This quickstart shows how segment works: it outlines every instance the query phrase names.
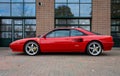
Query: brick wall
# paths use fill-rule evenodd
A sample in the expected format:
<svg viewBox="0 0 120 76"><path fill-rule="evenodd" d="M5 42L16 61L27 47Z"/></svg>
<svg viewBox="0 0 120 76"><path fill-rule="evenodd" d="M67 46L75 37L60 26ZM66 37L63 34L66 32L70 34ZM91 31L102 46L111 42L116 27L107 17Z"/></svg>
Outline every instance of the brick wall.
<svg viewBox="0 0 120 76"><path fill-rule="evenodd" d="M103 34L110 35L111 33L111 20L110 22L111 18L111 13L110 15L111 11L110 8L111 10L110 6L111 7L110 3L111 4L110 0L93 0L93 6L92 21L92 31L93 31Z"/></svg>
<svg viewBox="0 0 120 76"><path fill-rule="evenodd" d="M36 0L36 35L40 35L41 33L41 35L49 31L54 28L54 0ZM40 7L39 2L43 3L42 4Z"/></svg>
<svg viewBox="0 0 120 76"><path fill-rule="evenodd" d="M110 22L111 18L111 7L110 3L111 4L110 0L93 0L93 5L92 9L93 7L92 16L92 31L97 32L101 34L105 34L110 35L111 33L111 20ZM49 31L54 28L54 0L36 0L36 22L37 20L36 27L37 27L36 30L36 35L43 34ZM42 4L42 6L39 6L39 2L43 3Z"/></svg>

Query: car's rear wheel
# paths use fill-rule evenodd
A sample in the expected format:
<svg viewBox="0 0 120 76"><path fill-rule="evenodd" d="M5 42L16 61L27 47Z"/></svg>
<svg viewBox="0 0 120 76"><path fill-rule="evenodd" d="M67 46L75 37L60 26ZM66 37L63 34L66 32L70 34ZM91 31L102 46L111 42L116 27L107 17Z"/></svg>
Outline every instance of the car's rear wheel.
<svg viewBox="0 0 120 76"><path fill-rule="evenodd" d="M36 42L32 41L28 41L30 42L27 42L24 49L25 49L25 53L31 56L37 55L39 52L39 46Z"/></svg>
<svg viewBox="0 0 120 76"><path fill-rule="evenodd" d="M100 43L95 41L91 42L90 42L87 47L87 52L89 55L96 56L100 55L102 52L102 47Z"/></svg>

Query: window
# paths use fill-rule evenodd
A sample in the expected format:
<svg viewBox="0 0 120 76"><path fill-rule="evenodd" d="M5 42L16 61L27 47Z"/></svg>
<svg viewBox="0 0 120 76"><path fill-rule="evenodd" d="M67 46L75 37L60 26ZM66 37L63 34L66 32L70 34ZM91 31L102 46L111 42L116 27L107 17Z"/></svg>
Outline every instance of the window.
<svg viewBox="0 0 120 76"><path fill-rule="evenodd" d="M55 0L55 3L66 3L68 1L66 0Z"/></svg>
<svg viewBox="0 0 120 76"><path fill-rule="evenodd" d="M10 4L8 3L0 3L0 16L10 16Z"/></svg>
<svg viewBox="0 0 120 76"><path fill-rule="evenodd" d="M92 0L55 0L55 17L91 17L92 13L91 15L92 12L92 8L91 10L92 4Z"/></svg>
<svg viewBox="0 0 120 76"><path fill-rule="evenodd" d="M12 2L23 2L23 0L12 0Z"/></svg>
<svg viewBox="0 0 120 76"><path fill-rule="evenodd" d="M120 7L119 9L120 5L120 0L111 0L111 19L112 17L111 24L111 34L113 37L114 42L115 42L114 46L116 47L120 47Z"/></svg>
<svg viewBox="0 0 120 76"><path fill-rule="evenodd" d="M35 37L36 35L36 19L25 19L25 35L26 39L28 37Z"/></svg>
<svg viewBox="0 0 120 76"><path fill-rule="evenodd" d="M93 1L91 0L80 0L80 3L91 3Z"/></svg>
<svg viewBox="0 0 120 76"><path fill-rule="evenodd" d="M69 37L70 32L68 31L70 30L58 30L54 31L50 33L46 36L47 38L58 37Z"/></svg>
<svg viewBox="0 0 120 76"><path fill-rule="evenodd" d="M2 32L1 34L1 38L11 38L12 34L11 36L11 32Z"/></svg>
<svg viewBox="0 0 120 76"><path fill-rule="evenodd" d="M12 20L10 19L2 19L2 23L0 24L12 24Z"/></svg>
<svg viewBox="0 0 120 76"><path fill-rule="evenodd" d="M90 31L90 27L91 23L90 24L90 19L56 19L56 27L78 27L83 28L89 31Z"/></svg>
<svg viewBox="0 0 120 76"><path fill-rule="evenodd" d="M10 0L0 0L0 2L10 2Z"/></svg>
<svg viewBox="0 0 120 76"><path fill-rule="evenodd" d="M91 9L91 4L80 4L80 16L83 17L91 17L92 12Z"/></svg>
<svg viewBox="0 0 120 76"><path fill-rule="evenodd" d="M55 22L56 20L55 24L56 23L55 27L80 27L90 31L92 14L92 0L55 0Z"/></svg>
<svg viewBox="0 0 120 76"><path fill-rule="evenodd" d="M56 24L66 24L66 19L56 19Z"/></svg>
<svg viewBox="0 0 120 76"><path fill-rule="evenodd" d="M67 24L78 24L78 19L68 19L67 22Z"/></svg>
<svg viewBox="0 0 120 76"><path fill-rule="evenodd" d="M70 8L70 10L67 14L67 16L68 16L71 17L69 16L74 17L79 17L79 4L68 4L68 8Z"/></svg>
<svg viewBox="0 0 120 76"><path fill-rule="evenodd" d="M24 0L24 2L35 2L37 0Z"/></svg>
<svg viewBox="0 0 120 76"><path fill-rule="evenodd" d="M35 1L37 0L0 0L0 16L4 16L2 17L7 16L8 18L8 16L12 17L10 16L17 17L24 17L22 16L29 17L35 17L36 15L36 5Z"/></svg>
<svg viewBox="0 0 120 76"><path fill-rule="evenodd" d="M23 16L23 4L12 4L12 16Z"/></svg>
<svg viewBox="0 0 120 76"><path fill-rule="evenodd" d="M35 8L35 4L25 4L24 9L24 16L35 16L35 10L36 12Z"/></svg>
<svg viewBox="0 0 120 76"><path fill-rule="evenodd" d="M79 0L68 0L68 3L79 3Z"/></svg>
<svg viewBox="0 0 120 76"><path fill-rule="evenodd" d="M12 29L11 25L2 25L0 28L1 30L0 31L12 31Z"/></svg>
<svg viewBox="0 0 120 76"><path fill-rule="evenodd" d="M71 30L71 36L81 36L85 34L77 30Z"/></svg>

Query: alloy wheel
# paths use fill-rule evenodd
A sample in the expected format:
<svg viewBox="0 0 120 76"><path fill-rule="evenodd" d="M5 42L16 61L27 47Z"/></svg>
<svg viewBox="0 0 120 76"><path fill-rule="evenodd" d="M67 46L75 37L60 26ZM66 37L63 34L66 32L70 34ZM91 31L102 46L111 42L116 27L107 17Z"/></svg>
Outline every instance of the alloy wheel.
<svg viewBox="0 0 120 76"><path fill-rule="evenodd" d="M99 55L100 53L101 55L102 49L101 44L97 42L91 42L88 46L87 51L90 55L95 56Z"/></svg>
<svg viewBox="0 0 120 76"><path fill-rule="evenodd" d="M31 42L33 41L29 42L25 45L25 51L28 55L32 56L38 54L39 51L39 47L37 43L35 42Z"/></svg>

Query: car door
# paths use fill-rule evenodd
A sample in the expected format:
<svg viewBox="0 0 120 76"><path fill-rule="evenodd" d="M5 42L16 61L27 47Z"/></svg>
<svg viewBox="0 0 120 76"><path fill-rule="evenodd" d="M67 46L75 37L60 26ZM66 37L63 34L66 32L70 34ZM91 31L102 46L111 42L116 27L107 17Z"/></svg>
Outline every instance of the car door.
<svg viewBox="0 0 120 76"><path fill-rule="evenodd" d="M55 30L49 33L44 37L40 39L41 46L40 44L41 50L43 52L67 52L71 50L69 50L71 47L70 42L71 44L70 35L70 30L66 29L61 29L63 30Z"/></svg>
<svg viewBox="0 0 120 76"><path fill-rule="evenodd" d="M71 31L70 29L70 33L71 47L71 51L77 52L84 51L82 49L86 47L82 47L86 44L84 42L84 38L86 35L82 32L81 31L72 29Z"/></svg>

